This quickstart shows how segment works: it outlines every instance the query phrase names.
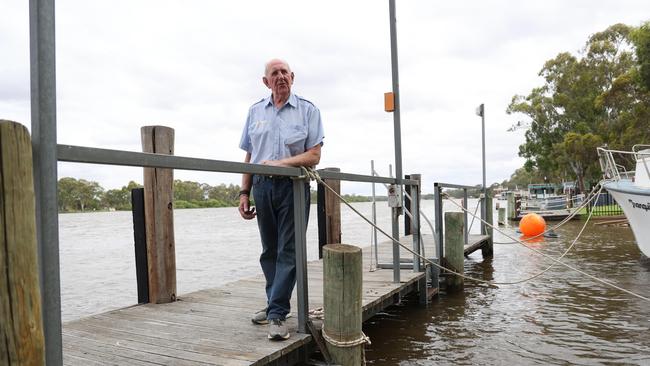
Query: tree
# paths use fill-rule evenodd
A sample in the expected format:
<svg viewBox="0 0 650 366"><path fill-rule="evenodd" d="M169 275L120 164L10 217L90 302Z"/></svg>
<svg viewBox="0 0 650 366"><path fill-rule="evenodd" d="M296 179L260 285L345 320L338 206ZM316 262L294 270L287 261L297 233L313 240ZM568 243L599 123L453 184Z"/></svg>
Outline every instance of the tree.
<svg viewBox="0 0 650 366"><path fill-rule="evenodd" d="M539 74L544 78L545 84L532 90L528 96L515 95L507 109L507 113L521 113L530 118L530 126L525 135L525 143L519 147L519 155L526 158L525 168L555 180L564 180L568 170L582 183L593 175L598 166L595 149L600 144L606 143L615 148L627 148L636 143L642 143L650 137L650 95L642 89L637 76L637 59L631 39L643 39L638 30L623 24L616 24L603 31L590 36L579 56L564 52L546 62Z"/></svg>
<svg viewBox="0 0 650 366"><path fill-rule="evenodd" d="M205 199L203 194L203 190L200 183L188 181L175 180L173 185L174 195L174 200L179 201L179 200L191 202L194 201L201 201Z"/></svg>
<svg viewBox="0 0 650 366"><path fill-rule="evenodd" d="M57 187L58 199L58 209L63 212L73 210L75 209L77 201L78 201L77 192L78 183L76 179L69 177L66 177L59 179Z"/></svg>
<svg viewBox="0 0 650 366"><path fill-rule="evenodd" d="M134 189L143 187L141 185L131 180L127 185L122 187L121 189L115 189L106 191L102 200L103 207L110 209L123 210L131 210L131 191Z"/></svg>
<svg viewBox="0 0 650 366"><path fill-rule="evenodd" d="M100 208L100 204L104 191L104 190L97 182L80 179L78 182L79 186L78 191L78 201L80 210L83 212L88 208L95 210Z"/></svg>
<svg viewBox="0 0 650 366"><path fill-rule="evenodd" d="M650 90L650 22L646 22L633 32L632 33L632 39L636 48L636 54L639 67L638 80L639 84L647 90Z"/></svg>
<svg viewBox="0 0 650 366"><path fill-rule="evenodd" d="M78 210L83 212L87 209L100 209L104 191L104 190L97 182L91 181L87 181L82 179L78 180L74 178L64 177L58 181L58 189L59 210L64 211L76 211Z"/></svg>

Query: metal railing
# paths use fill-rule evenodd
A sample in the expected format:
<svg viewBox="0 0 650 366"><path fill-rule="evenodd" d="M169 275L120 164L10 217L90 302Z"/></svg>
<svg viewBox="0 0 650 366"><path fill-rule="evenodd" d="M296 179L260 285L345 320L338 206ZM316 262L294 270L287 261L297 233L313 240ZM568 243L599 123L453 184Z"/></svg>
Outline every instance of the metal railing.
<svg viewBox="0 0 650 366"><path fill-rule="evenodd" d="M602 191L594 200L590 202L588 208L587 207L588 212L592 212L592 216L615 216L624 214L623 210L610 193L606 191Z"/></svg>
<svg viewBox="0 0 650 366"><path fill-rule="evenodd" d="M434 218L437 240L436 239L437 250L436 257L441 259L444 255L444 240L443 217L443 198L442 192L444 188L460 189L463 191L462 204L465 209L468 210L468 190L473 190L480 189L482 193L479 199L479 205L481 205L480 216L483 221L486 221L486 211L491 208L484 209L486 200L485 195L485 191L480 188L472 186L435 182L434 185L434 208L435 218ZM464 210L464 241L466 245L468 243L470 227L468 225L468 212ZM481 234L487 234L487 229L485 224L481 221Z"/></svg>
<svg viewBox="0 0 650 366"><path fill-rule="evenodd" d="M426 258L424 245L421 239L421 233L419 229L421 226L420 217L423 218L431 229L434 240L438 240L432 223L420 208L419 205L420 201L418 197L419 192L408 193L409 190L403 190L403 211L405 215L405 234L409 235L406 223L409 221L408 228L413 227L418 228L413 236L414 244L414 251L416 247L420 250L416 252ZM371 248L374 249L374 259L378 268L393 268L394 264L387 265L379 262L378 253L378 247L376 211L376 199L375 184L372 182L372 223L376 226L372 228L371 243ZM412 268L416 271L420 271L422 260L415 254L412 261L399 264L403 268ZM379 177L378 173L374 168L374 161L371 161L371 175L375 177ZM392 179L392 165L389 165L389 175ZM390 186L384 183L384 188L388 191ZM412 211L419 212L419 215L414 216ZM410 204L411 208L407 207L407 200ZM414 202L414 195L418 201ZM406 179L410 179L408 175Z"/></svg>
<svg viewBox="0 0 650 366"><path fill-rule="evenodd" d="M241 174L246 173L261 175L285 176L293 178L296 249L296 260L299 332L307 332L306 324L308 308L307 264L305 226L306 221L304 208L305 204L304 180L307 179L300 168L290 167L282 167L226 161L137 152L66 145L57 145L57 161L80 163L173 169ZM393 178L362 175L319 170L320 178L347 181L392 184L399 184L398 180ZM402 179L401 184L418 186L418 181ZM394 277L399 283L399 265L393 267L395 273ZM393 258L393 263L399 264L399 252L397 258Z"/></svg>
<svg viewBox="0 0 650 366"><path fill-rule="evenodd" d="M650 179L650 145L637 144L632 147L632 151L627 151L613 150L600 147L597 150L599 157L599 163L605 179L619 180L624 179L634 179L636 175L645 173L646 179ZM613 154L617 154L619 157L630 156L636 164L636 170L627 170L624 164L618 164ZM642 167L643 171L637 171Z"/></svg>

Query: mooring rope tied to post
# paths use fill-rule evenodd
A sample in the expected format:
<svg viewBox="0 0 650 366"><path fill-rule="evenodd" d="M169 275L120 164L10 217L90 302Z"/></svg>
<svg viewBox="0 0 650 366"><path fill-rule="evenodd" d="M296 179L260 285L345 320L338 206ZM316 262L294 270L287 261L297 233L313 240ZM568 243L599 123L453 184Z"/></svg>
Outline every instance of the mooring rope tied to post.
<svg viewBox="0 0 650 366"><path fill-rule="evenodd" d="M362 331L357 339L349 341L339 341L333 338L326 333L324 323L321 329L321 333L324 339L329 343L335 346L347 348L356 346L364 344L371 344L370 338Z"/></svg>
<svg viewBox="0 0 650 366"><path fill-rule="evenodd" d="M554 263L540 273L521 280L509 282L499 282L483 280L462 274L447 268L432 261L415 252L374 224L356 209L322 180L317 172L310 168L301 167L306 174L301 178L308 178L316 181L321 184L341 200L347 206L369 224L375 227L381 233L393 242L428 263L444 271L475 282L485 284L491 287L498 288L498 285L513 285L527 282L540 276L552 268L555 264L559 264L590 278L595 281L628 294L650 303L650 298L640 295L587 273L535 249L530 247L479 217L476 218L491 228L496 230L507 237L517 242L536 253L544 257L553 261ZM573 247L584 230L593 212L592 209L583 227L570 247L559 258L563 258L568 252ZM469 214L471 213L453 200L448 200ZM598 191L602 190L602 186Z"/></svg>

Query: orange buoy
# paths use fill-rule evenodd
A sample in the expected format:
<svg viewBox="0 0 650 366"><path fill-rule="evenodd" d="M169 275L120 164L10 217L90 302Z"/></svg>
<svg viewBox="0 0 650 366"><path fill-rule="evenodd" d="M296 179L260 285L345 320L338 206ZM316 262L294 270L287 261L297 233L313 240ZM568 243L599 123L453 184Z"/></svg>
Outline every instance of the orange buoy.
<svg viewBox="0 0 650 366"><path fill-rule="evenodd" d="M523 235L528 236L534 236L542 234L546 230L546 225L545 221L543 217L535 213L529 213L523 216L519 224L519 228Z"/></svg>

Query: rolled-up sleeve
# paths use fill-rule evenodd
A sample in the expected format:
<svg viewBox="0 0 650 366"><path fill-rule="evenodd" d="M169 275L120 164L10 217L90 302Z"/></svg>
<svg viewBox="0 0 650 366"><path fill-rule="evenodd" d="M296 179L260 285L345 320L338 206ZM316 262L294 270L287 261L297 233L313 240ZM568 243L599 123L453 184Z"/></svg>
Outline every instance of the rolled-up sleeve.
<svg viewBox="0 0 650 366"><path fill-rule="evenodd" d="M249 132L249 128L251 121L251 112L249 109L249 111L240 141L239 147L247 152L252 153L252 150L250 137Z"/></svg>

